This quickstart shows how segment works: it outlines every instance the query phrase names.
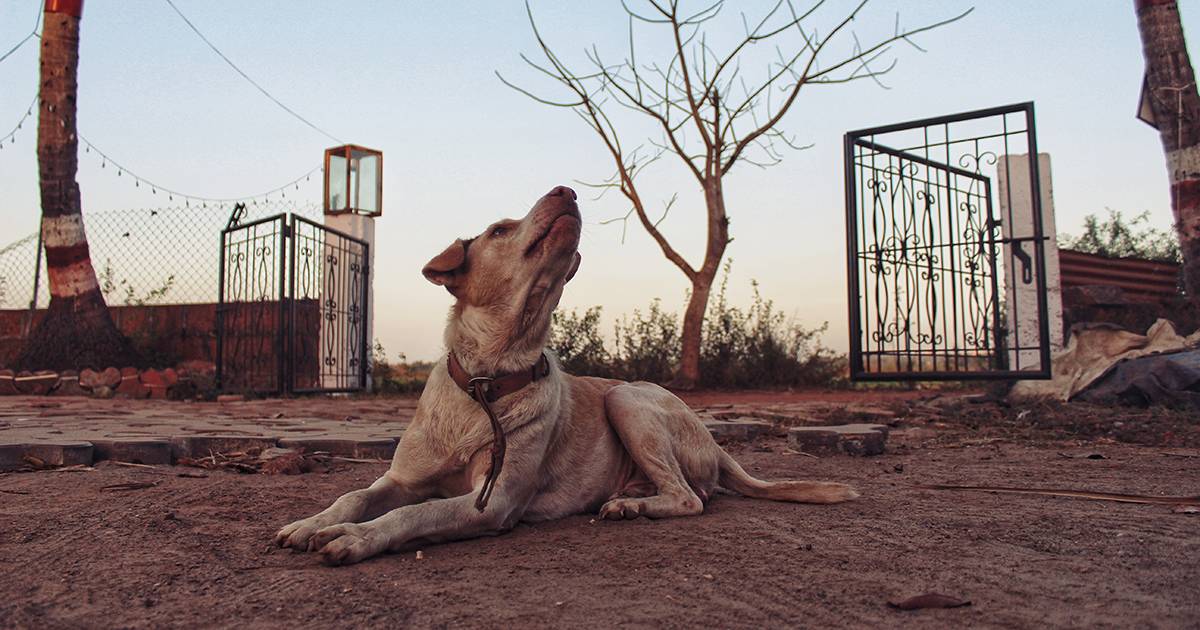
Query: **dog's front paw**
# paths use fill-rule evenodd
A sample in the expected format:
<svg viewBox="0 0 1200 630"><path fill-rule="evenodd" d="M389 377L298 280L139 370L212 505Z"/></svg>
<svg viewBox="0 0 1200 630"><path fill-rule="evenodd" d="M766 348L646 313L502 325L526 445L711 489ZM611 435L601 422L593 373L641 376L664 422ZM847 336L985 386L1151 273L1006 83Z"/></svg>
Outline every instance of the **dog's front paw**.
<svg viewBox="0 0 1200 630"><path fill-rule="evenodd" d="M322 528L310 539L310 547L318 550L325 564L335 566L356 563L383 551L385 546L374 529L363 525L351 523L345 523Z"/></svg>
<svg viewBox="0 0 1200 630"><path fill-rule="evenodd" d="M296 521L284 527L277 532L274 539L275 544L280 547L289 547L298 551L311 551L315 549L312 545L312 538L319 530L331 524L324 521L317 516L307 518Z"/></svg>
<svg viewBox="0 0 1200 630"><path fill-rule="evenodd" d="M616 498L605 503L601 508L599 514L600 517L608 520L618 520L635 519L641 516L642 501L638 499L624 498Z"/></svg>

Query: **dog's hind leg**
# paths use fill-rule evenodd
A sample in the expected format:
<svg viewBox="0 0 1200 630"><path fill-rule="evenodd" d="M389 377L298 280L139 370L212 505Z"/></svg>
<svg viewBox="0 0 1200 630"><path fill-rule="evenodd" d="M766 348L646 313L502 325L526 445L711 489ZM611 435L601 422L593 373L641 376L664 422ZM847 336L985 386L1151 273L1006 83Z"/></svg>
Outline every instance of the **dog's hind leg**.
<svg viewBox="0 0 1200 630"><path fill-rule="evenodd" d="M704 503L697 490L706 498L710 487L714 487L718 472L716 456L704 441L711 443L711 438L683 402L659 386L643 383L632 383L613 388L605 395L605 408L608 419L640 471L657 489L657 495L642 497L617 497L605 503L600 510L600 516L609 519L630 519L642 516L653 518L695 515L703 513ZM704 435L694 435L699 430Z"/></svg>

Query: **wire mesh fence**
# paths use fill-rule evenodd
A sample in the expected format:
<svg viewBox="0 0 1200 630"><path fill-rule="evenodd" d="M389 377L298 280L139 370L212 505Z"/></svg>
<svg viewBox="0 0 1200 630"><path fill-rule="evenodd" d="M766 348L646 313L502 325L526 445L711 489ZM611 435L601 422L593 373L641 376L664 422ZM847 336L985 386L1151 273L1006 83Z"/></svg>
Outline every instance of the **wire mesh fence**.
<svg viewBox="0 0 1200 630"><path fill-rule="evenodd" d="M216 303L218 294L219 235L229 219L235 203L209 203L205 205L178 206L123 210L83 215L92 262L109 305ZM49 295L44 254L39 247L38 234L32 233L0 247L0 309L44 308L48 303ZM246 203L244 222L282 213L290 213L317 220L323 212L319 203L284 199L267 201L259 200Z"/></svg>

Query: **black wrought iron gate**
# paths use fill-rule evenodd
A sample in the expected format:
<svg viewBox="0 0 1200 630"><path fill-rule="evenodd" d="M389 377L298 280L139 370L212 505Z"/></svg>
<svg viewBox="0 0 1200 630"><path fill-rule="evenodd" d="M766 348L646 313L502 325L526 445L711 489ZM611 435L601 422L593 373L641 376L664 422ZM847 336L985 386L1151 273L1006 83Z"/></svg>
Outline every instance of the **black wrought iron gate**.
<svg viewBox="0 0 1200 630"><path fill-rule="evenodd" d="M851 132L845 135L845 157L851 377L856 380L918 380L1048 378L1050 373L1044 234L1033 103L1025 103Z"/></svg>
<svg viewBox="0 0 1200 630"><path fill-rule="evenodd" d="M235 216L221 234L217 322L217 383L223 392L285 393L352 392L366 387L368 367L368 308L369 246L366 242L299 216L278 215L240 224Z"/></svg>

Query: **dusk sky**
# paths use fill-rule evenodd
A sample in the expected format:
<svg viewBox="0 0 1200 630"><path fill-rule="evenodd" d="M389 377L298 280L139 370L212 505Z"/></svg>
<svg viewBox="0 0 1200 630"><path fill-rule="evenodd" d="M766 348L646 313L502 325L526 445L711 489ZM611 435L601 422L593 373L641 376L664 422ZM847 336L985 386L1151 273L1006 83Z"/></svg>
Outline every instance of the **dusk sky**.
<svg viewBox="0 0 1200 630"><path fill-rule="evenodd" d="M599 224L628 210L615 193L597 201L574 180L598 181L612 174L611 161L593 132L568 111L547 108L504 86L494 72L553 97L556 93L518 58L538 53L522 2L243 2L228 0L175 0L176 4L214 44L281 101L338 138L384 151L384 215L377 221L376 335L392 355L402 351L411 359L434 359L441 351L441 332L450 295L421 278L420 267L455 237L474 235L495 219L522 216L536 199L558 183L577 187L585 220L581 268L561 300L565 309L602 305L608 321L661 297L666 310L682 311L688 283L632 223L622 245L620 226ZM1131 0L880 0L869 4L854 29L863 43L890 34L897 19L910 28L976 8L963 20L914 39L926 52L896 44L887 57L899 61L882 88L870 81L814 88L803 94L781 126L812 149L786 153L782 164L763 170L743 164L724 183L732 233L731 303L748 305L751 279L758 279L763 295L808 327L830 322L824 343L840 350L847 348L841 138L848 130L1016 102L1035 101L1039 148L1052 155L1054 199L1059 232L1078 233L1085 215L1113 208L1132 215L1148 209L1156 227L1170 226L1167 174L1157 133L1134 117L1144 64ZM238 197L274 188L315 167L333 141L287 115L234 72L194 34L163 0L86 0L82 26L78 130L98 147L151 182L203 197ZM586 70L583 47L593 43L614 62L626 55L626 21L618 2L533 2L533 11L548 42L573 66ZM40 218L33 120L0 153L0 247L32 232ZM638 181L654 209L677 192L680 199L664 224L666 233L695 264L703 254L703 206L695 182L668 158ZM165 200L81 154L79 174L85 214L164 204ZM16 124L37 91L37 46L32 41L0 64L0 135ZM41 0L1 0L0 55L28 34L40 12ZM757 17L769 3L730 2L709 41L720 52L742 29L737 10ZM823 34L855 3L832 0L810 23ZM662 31L639 25L640 59L648 61L661 49ZM1182 1L1185 33L1200 33L1200 4ZM319 180L315 177L294 194L319 202ZM853 39L831 44L829 59L849 53ZM217 233L193 246L216 250ZM636 144L643 126L633 124L626 142Z"/></svg>

